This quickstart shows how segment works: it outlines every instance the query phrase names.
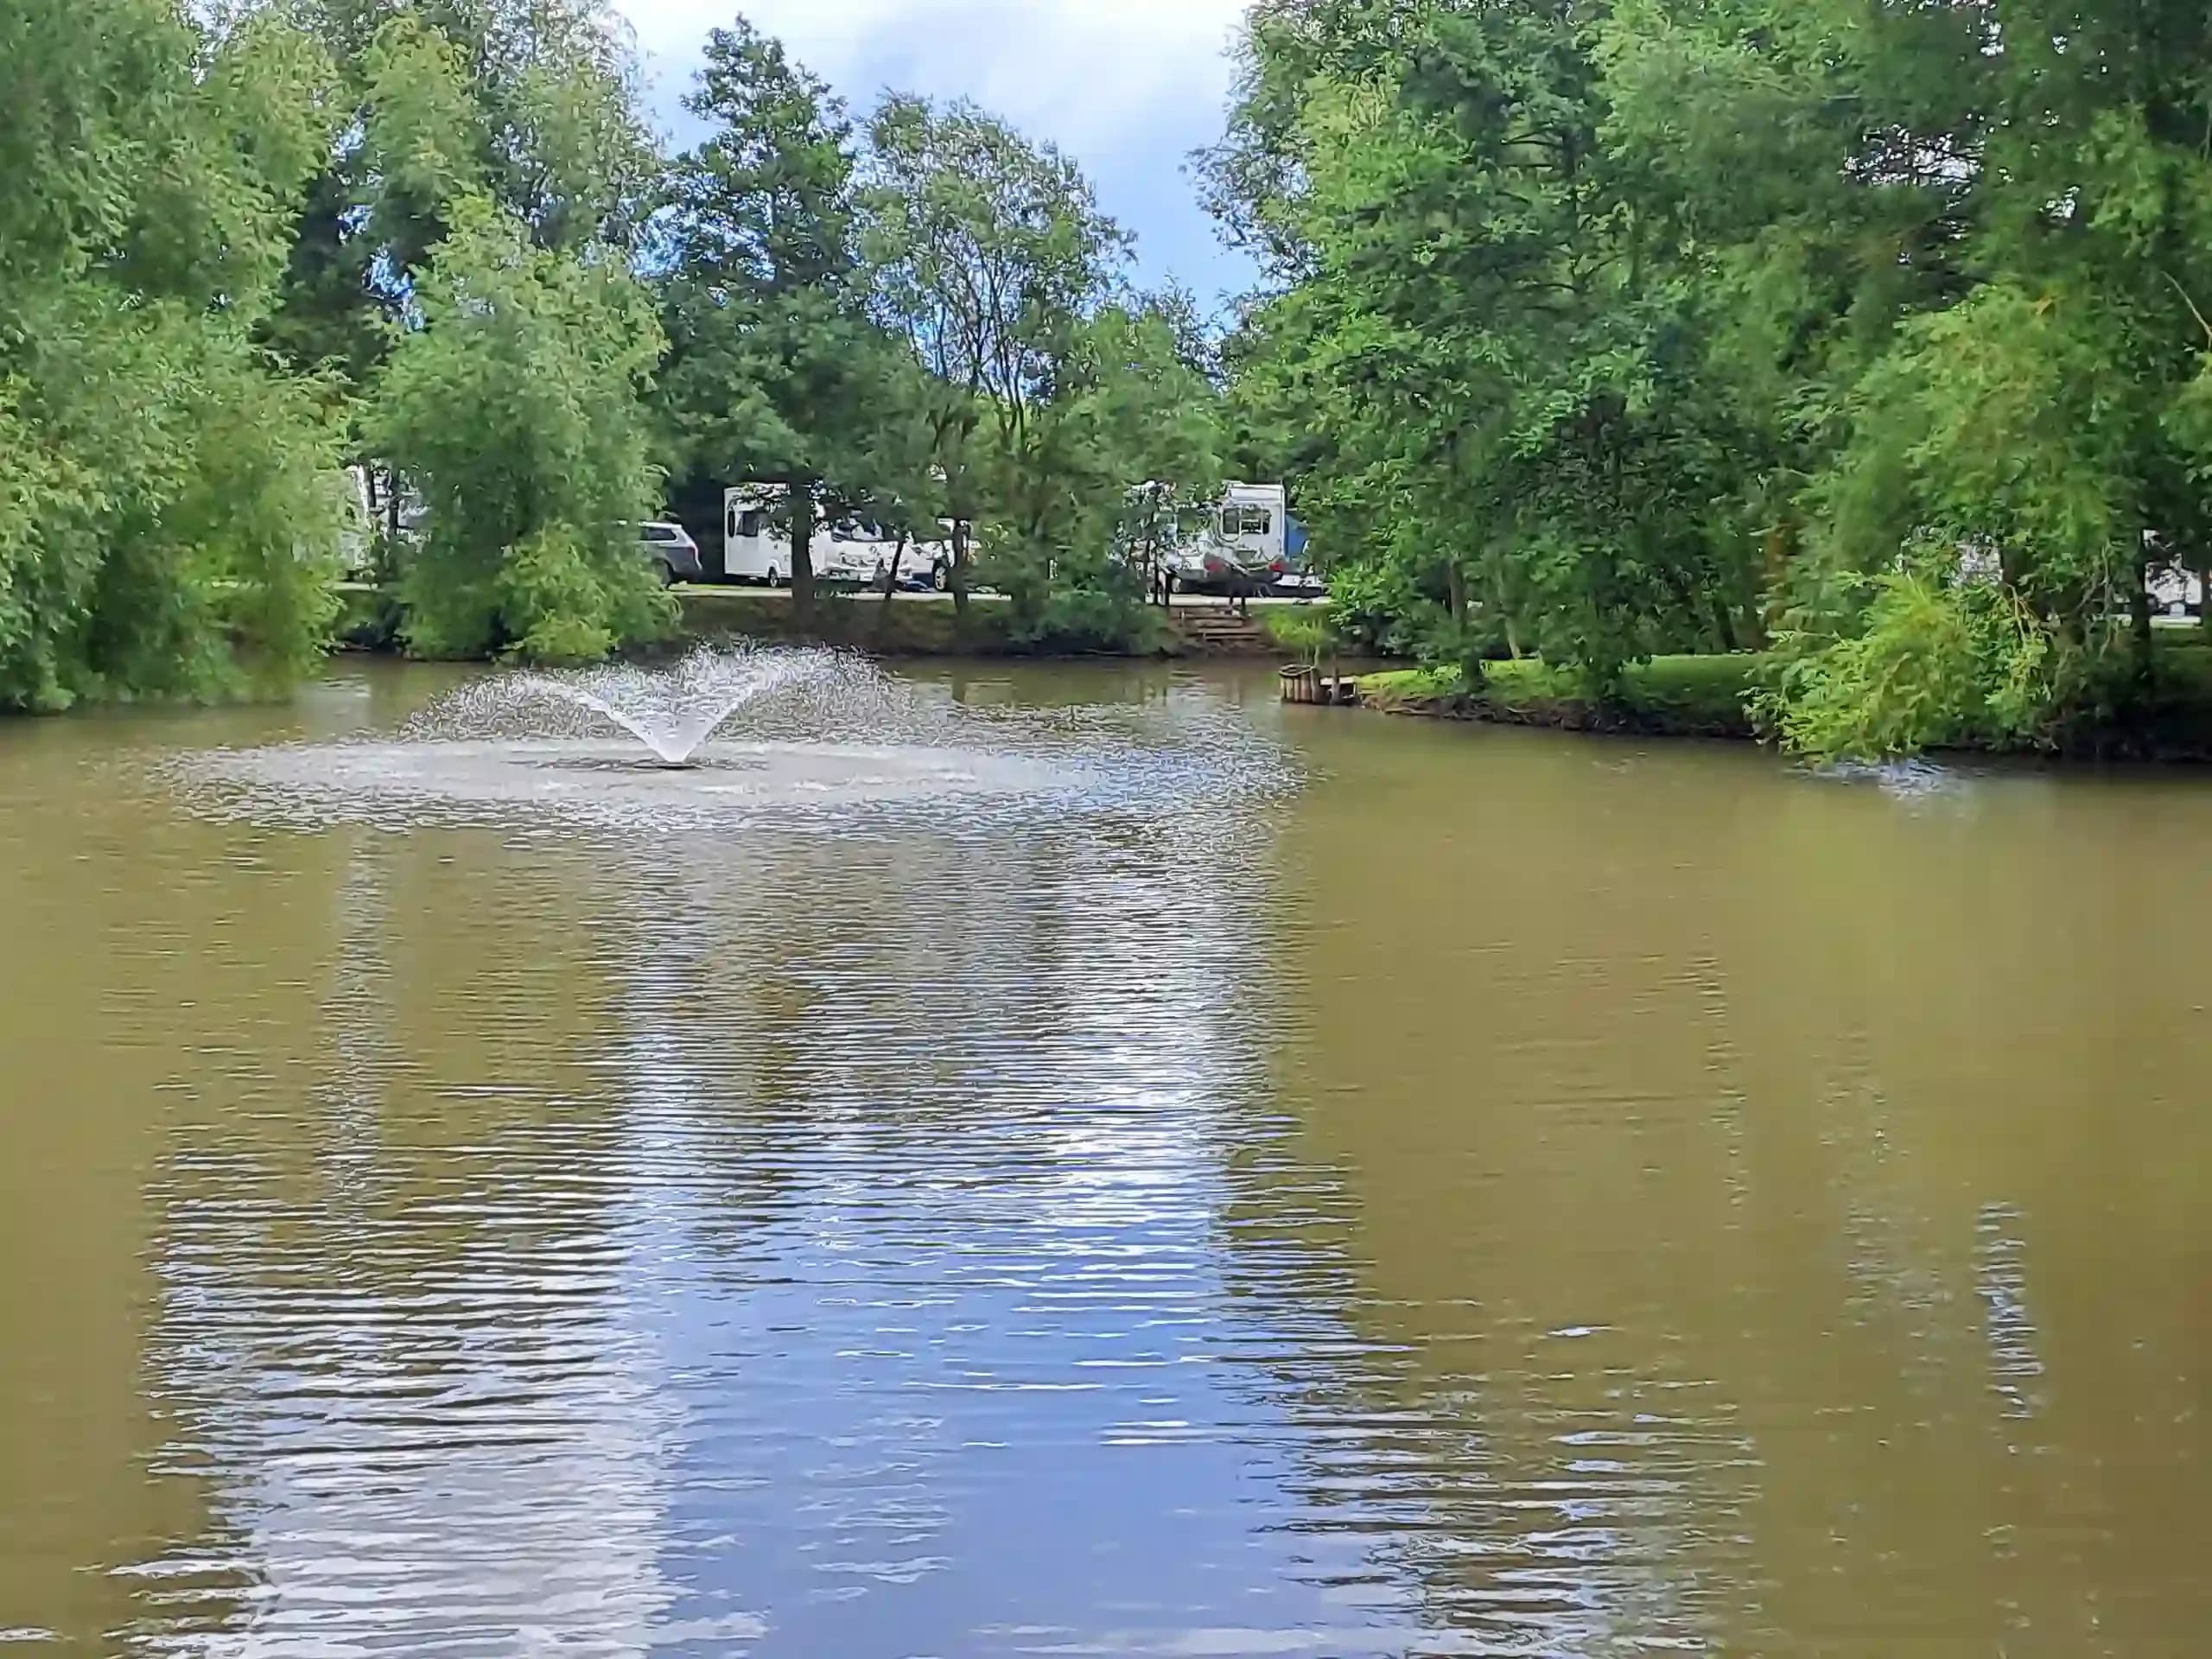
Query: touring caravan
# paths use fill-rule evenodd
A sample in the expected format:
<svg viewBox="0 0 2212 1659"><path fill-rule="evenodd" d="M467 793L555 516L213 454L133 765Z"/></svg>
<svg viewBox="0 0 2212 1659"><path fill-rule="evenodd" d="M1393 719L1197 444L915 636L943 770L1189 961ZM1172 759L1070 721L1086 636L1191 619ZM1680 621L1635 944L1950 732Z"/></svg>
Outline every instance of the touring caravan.
<svg viewBox="0 0 2212 1659"><path fill-rule="evenodd" d="M773 525L775 493L766 487L747 486L724 491L722 536L719 566L710 561L706 575L711 579L778 586L789 579L792 566L789 535Z"/></svg>

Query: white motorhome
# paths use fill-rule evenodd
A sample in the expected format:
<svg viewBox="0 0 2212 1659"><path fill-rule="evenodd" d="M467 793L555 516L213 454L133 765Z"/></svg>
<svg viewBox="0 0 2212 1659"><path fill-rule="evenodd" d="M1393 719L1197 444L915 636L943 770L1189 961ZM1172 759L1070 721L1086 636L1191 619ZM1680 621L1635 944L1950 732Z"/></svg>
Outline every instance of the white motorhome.
<svg viewBox="0 0 2212 1659"><path fill-rule="evenodd" d="M1287 487L1281 484L1258 484L1228 482L1216 515L1216 531L1221 541L1236 555L1238 563L1249 571L1279 571L1286 561L1287 513Z"/></svg>
<svg viewBox="0 0 2212 1659"><path fill-rule="evenodd" d="M789 533L774 527L777 492L767 486L742 486L724 491L721 544L718 558L706 561L709 578L778 586L788 580L792 568Z"/></svg>
<svg viewBox="0 0 2212 1659"><path fill-rule="evenodd" d="M1204 515L1204 523L1194 531L1185 525L1164 559L1171 589L1177 592L1219 590L1246 591L1255 584L1262 588L1299 579L1293 569L1287 487L1281 484L1258 484L1232 481L1225 485L1219 504Z"/></svg>
<svg viewBox="0 0 2212 1659"><path fill-rule="evenodd" d="M947 556L942 543L901 541L874 525L855 522L822 521L810 541L810 562L816 581L834 585L874 585L888 574L902 583L927 582L934 567ZM724 491L722 546L719 567L709 559L706 579L778 586L788 583L793 565L789 531L776 523L781 496L780 486L750 485Z"/></svg>

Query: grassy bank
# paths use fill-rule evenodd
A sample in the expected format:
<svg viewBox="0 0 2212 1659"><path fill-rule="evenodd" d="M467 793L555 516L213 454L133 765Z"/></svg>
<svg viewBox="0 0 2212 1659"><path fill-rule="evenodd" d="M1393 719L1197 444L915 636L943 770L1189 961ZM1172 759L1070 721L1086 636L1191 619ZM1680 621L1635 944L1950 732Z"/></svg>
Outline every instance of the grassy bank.
<svg viewBox="0 0 2212 1659"><path fill-rule="evenodd" d="M1264 607L1245 618L1226 606L1186 603L1167 612L1144 607L1131 615L1106 609L1090 618L1076 612L1061 618L1040 637L1019 637L1014 606L1001 595L974 595L963 613L946 599L902 594L886 602L880 594L820 593L804 626L788 591L689 584L674 590L680 608L675 644L740 639L778 643L834 645L888 657L1280 656L1263 627ZM366 583L342 583L338 639L354 649L397 650L400 613L391 593Z"/></svg>
<svg viewBox="0 0 2212 1659"><path fill-rule="evenodd" d="M1732 655L1662 657L1629 669L1621 696L1604 704L1589 698L1572 676L1533 659L1489 664L1477 686L1455 669L1408 669L1367 675L1357 683L1363 705L1390 713L1583 730L1745 739L1758 734L1745 708L1769 661L1755 652ZM2122 707L2078 720L2057 743L2066 753L2212 762L2212 649L2193 631L2161 636L2153 652L2149 684Z"/></svg>
<svg viewBox="0 0 2212 1659"><path fill-rule="evenodd" d="M887 606L880 596L817 595L810 619L804 627L788 594L736 588L702 587L679 589L682 632L690 639L741 638L779 642L837 645L891 656L996 656L1029 652L1011 639L1012 609L1002 598L971 597L963 617L953 604L909 596L892 598Z"/></svg>
<svg viewBox="0 0 2212 1659"><path fill-rule="evenodd" d="M1389 671L1363 677L1358 686L1363 704L1389 712L1588 730L1643 732L1661 734L1748 737L1754 734L1745 708L1764 658L1749 653L1730 656L1660 658L1629 668L1620 698L1603 704L1586 696L1573 676L1533 659L1490 664L1479 684L1471 688L1459 670L1417 669Z"/></svg>

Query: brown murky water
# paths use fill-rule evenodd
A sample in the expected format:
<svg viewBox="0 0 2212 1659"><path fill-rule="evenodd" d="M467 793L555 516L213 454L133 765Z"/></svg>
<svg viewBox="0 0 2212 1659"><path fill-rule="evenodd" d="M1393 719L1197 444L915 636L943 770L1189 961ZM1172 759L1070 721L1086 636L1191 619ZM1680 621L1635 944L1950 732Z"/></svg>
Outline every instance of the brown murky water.
<svg viewBox="0 0 2212 1659"><path fill-rule="evenodd" d="M1131 703L1235 723L1307 774L1290 795L1125 796L1111 811L650 827L209 810L165 769L173 753L390 727L446 678L351 669L289 711L103 715L0 731L0 1650L189 1655L1005 1655L2202 1654L2212 1643L2211 779L2069 773L1809 780L1753 752L1451 728L1272 705L1265 682L1058 669L935 677L975 703Z"/></svg>

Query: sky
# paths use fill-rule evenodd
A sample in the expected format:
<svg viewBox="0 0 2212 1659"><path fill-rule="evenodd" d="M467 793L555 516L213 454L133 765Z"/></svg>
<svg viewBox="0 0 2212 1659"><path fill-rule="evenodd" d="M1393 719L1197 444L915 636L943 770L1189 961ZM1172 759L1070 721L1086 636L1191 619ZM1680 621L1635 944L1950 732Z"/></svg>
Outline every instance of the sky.
<svg viewBox="0 0 2212 1659"><path fill-rule="evenodd" d="M708 31L741 10L863 112L885 89L914 92L940 101L968 96L1033 137L1054 142L1084 168L1107 212L1137 236L1137 276L1149 286L1172 277L1194 290L1209 310L1251 285L1250 267L1219 245L1186 171L1189 152L1218 139L1235 72L1229 48L1248 0L614 0L636 31L655 123L682 143L696 138L697 126L680 107Z"/></svg>

